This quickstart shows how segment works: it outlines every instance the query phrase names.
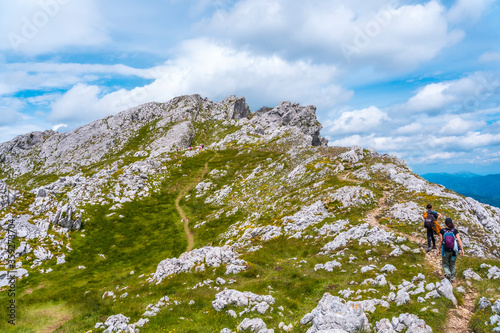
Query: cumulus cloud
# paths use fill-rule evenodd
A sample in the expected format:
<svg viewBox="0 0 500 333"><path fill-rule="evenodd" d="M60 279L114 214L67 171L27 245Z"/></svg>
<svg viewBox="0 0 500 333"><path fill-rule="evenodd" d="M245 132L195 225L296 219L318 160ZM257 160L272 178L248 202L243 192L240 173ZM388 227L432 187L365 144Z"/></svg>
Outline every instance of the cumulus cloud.
<svg viewBox="0 0 500 333"><path fill-rule="evenodd" d="M239 45L250 45L264 52L285 54L289 57L313 56L322 61L341 63L352 62L387 67L411 68L422 62L432 59L445 47L454 44L463 38L463 31L450 29L446 17L446 8L436 1L431 1L423 5L419 4L394 6L388 1L331 1L323 0L311 2L283 0L242 0L227 10L220 10L208 21L201 25L200 29L227 39Z"/></svg>
<svg viewBox="0 0 500 333"><path fill-rule="evenodd" d="M498 97L498 91L500 87L500 79L498 74L492 73L477 72L461 79L429 84L419 90L417 94L410 98L403 108L411 112L428 112L433 113L450 112L450 107L454 107L454 111L465 112L472 111L477 108L482 104L486 104L489 99Z"/></svg>
<svg viewBox="0 0 500 333"><path fill-rule="evenodd" d="M425 111L438 109L457 101L458 97L452 94L448 93L450 87L450 83L437 83L433 84L430 84L426 86L408 101L407 105L406 103L407 108L413 111Z"/></svg>
<svg viewBox="0 0 500 333"><path fill-rule="evenodd" d="M156 79L150 84L130 90L123 89L109 93L97 86L82 84L76 85L52 104L52 111L49 117L52 121L65 122L89 120L111 114L142 103L152 101L164 102L178 95L197 93L215 99L221 99L232 94L244 94L251 103L253 97L264 104L275 105L284 100L291 100L306 104L314 104L321 107L343 104L351 98L352 92L344 89L337 82L339 74L335 66L315 65L307 61L288 61L276 55L268 56L260 56L247 51L238 51L227 45L212 42L205 39L197 39L184 42L173 59L160 66L147 70Z"/></svg>
<svg viewBox="0 0 500 333"><path fill-rule="evenodd" d="M440 133L447 135L458 135L466 133L472 130L475 130L484 127L487 123L483 121L475 121L467 120L457 117L450 120L441 128Z"/></svg>
<svg viewBox="0 0 500 333"><path fill-rule="evenodd" d="M325 122L325 132L337 135L341 134L358 133L369 133L378 128L386 121L390 120L387 114L374 106L365 109L346 112L343 112L340 117L332 121L330 120Z"/></svg>
<svg viewBox="0 0 500 333"><path fill-rule="evenodd" d="M58 122L63 121L76 124L100 117L103 117L109 114L104 108L100 109L98 106L99 99L97 98L101 91L99 87L95 86L89 86L85 84L77 84L53 103L52 106L52 110L48 118L49 120Z"/></svg>

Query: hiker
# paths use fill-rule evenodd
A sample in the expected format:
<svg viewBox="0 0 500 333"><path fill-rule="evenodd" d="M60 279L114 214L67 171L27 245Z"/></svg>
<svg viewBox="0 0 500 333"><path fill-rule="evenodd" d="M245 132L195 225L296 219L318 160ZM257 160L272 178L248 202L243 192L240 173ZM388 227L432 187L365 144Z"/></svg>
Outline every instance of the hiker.
<svg viewBox="0 0 500 333"><path fill-rule="evenodd" d="M432 249L436 249L435 239L434 237L434 233L438 234L441 230L439 225L438 220L442 215L432 210L432 204L427 204L427 210L424 214L424 226L427 230L427 238L428 246L425 252L429 252L431 249L431 241L432 243Z"/></svg>
<svg viewBox="0 0 500 333"><path fill-rule="evenodd" d="M442 229L439 235L440 237L440 244L442 259L442 265L445 276L452 284L456 274L456 266L455 268L456 259L459 253L463 256L464 254L463 245L458 230L455 228L451 218L446 218L445 221L446 228Z"/></svg>

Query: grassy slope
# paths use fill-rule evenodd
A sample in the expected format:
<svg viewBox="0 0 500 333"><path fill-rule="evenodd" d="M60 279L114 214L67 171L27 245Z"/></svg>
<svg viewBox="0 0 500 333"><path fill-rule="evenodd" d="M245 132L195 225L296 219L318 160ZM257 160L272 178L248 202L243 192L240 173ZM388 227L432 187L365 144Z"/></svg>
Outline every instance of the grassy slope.
<svg viewBox="0 0 500 333"><path fill-rule="evenodd" d="M54 262L45 264L40 268L54 267L54 271L47 274L33 273L17 283L18 325L14 328L0 320L0 331L37 332L60 325L59 332L81 332L114 314L123 313L134 322L142 316L147 304L156 303L164 294L182 303L176 306L170 305L159 313L141 332L218 332L225 327L234 329L243 317L235 319L224 313L228 308L240 312L242 308L229 307L220 313L213 310L211 304L217 291L213 286L194 289L186 289L202 281L220 276L237 280L229 288L261 294L272 294L275 298L274 311L258 316L265 320L269 327L277 327L280 322L293 323L295 332L305 332L307 328L299 324L300 319L314 308L326 291L336 295L338 291L349 288L354 291L370 287L360 285L364 279L376 277L376 271L353 274L356 269L375 262L379 267L388 262L399 268L397 272L387 278L394 286L422 272L432 281L438 281L441 277L425 264L423 255L412 254L397 258L387 256L393 249L385 245L374 247L351 242L345 249L346 255L332 258L316 254L330 239L295 240L282 237L261 244L262 248L241 257L249 263L249 269L237 275L226 277L223 268L209 269L204 272L179 274L155 286L144 282L146 277L138 278L139 274L148 274L155 271L157 265L162 259L176 257L185 250L187 243L174 202L180 190L192 184L208 161L209 169L228 170L224 176L213 181L219 189L224 183L238 188L243 176L247 176L257 165L268 165L265 159L280 160L283 154L275 149L253 147L245 151L234 149L219 151L216 157L213 152L206 151L193 158L184 158L178 153L169 164L169 176L163 180L161 191L147 198L124 204L114 215L108 216L109 206L87 207L84 238L78 232L72 233L71 245L74 250L67 255L65 264L57 267ZM262 224L278 223L280 216L292 214L305 204L299 198L302 189L310 187L314 180L276 190L280 177L293 169L294 165L285 165L285 171L269 178L257 180L248 185L258 199L287 197L288 206L281 212L270 212L261 219ZM401 307L379 308L370 317L370 322L406 312L416 313L438 332L442 332L442 324L452 303L440 298L431 306L439 311L418 313L423 306L415 301ZM219 235L231 225L245 218L245 207L229 217L224 214L193 231L195 235L195 248L209 244L220 245ZM220 207L204 204L204 197L195 198L193 189L190 200L182 200L181 204L192 225L202 221ZM352 224L362 223L363 216L375 207L374 203L359 208L344 209L333 203L327 206L333 214L350 220ZM342 263L342 272L314 271L314 265L336 259ZM329 175L320 189L353 184ZM480 294L487 294L498 285L489 280L474 285ZM382 194L380 187L386 179L361 184L374 192L378 199ZM458 264L460 273L466 267L479 267L480 259L467 258ZM128 291L129 297L122 299L102 298L104 291L112 291L119 296ZM398 230L409 233L414 230L414 226L401 224ZM389 294L389 287L383 287L375 297ZM1 307L8 300L6 293L0 293ZM412 197L415 202L427 202L428 197ZM350 264L348 257L352 255L359 258ZM318 227L337 218L330 218L317 225ZM196 137L199 142L205 141L206 137ZM310 228L304 234L315 235ZM84 265L87 269L79 270L78 265ZM226 203L222 207L227 210L231 207ZM280 316L279 305L285 309ZM181 163L180 169L172 166ZM104 254L106 261L98 255ZM193 299L193 306L187 303Z"/></svg>

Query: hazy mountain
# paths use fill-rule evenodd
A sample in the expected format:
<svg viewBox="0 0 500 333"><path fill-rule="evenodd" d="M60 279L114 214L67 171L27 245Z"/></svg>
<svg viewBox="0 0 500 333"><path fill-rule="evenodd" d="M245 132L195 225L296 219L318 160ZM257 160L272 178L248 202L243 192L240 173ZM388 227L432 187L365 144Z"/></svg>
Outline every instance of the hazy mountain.
<svg viewBox="0 0 500 333"><path fill-rule="evenodd" d="M440 184L465 196L469 196L481 202L495 206L500 208L500 174L495 174L483 176L465 172L451 174L445 173L430 173L421 175L422 177L431 182Z"/></svg>
<svg viewBox="0 0 500 333"><path fill-rule="evenodd" d="M0 272L0 304L5 313L0 325L1 332L295 332L448 332L458 322L466 331L469 319L475 332L485 332L493 327L485 324L500 303L500 210L462 196L413 174L403 160L359 147L330 147L320 135L321 125L317 120L314 107L288 102L251 113L244 98L229 97L218 103L196 95L177 97L166 103L149 103L91 123L66 134L51 131L28 133L0 145L0 257L5 270ZM438 250L425 253L426 242L422 216L426 204L431 202L441 214L454 218L464 243L467 257L458 259L458 276L453 286L443 278ZM482 297L483 310L473 313L477 301Z"/></svg>

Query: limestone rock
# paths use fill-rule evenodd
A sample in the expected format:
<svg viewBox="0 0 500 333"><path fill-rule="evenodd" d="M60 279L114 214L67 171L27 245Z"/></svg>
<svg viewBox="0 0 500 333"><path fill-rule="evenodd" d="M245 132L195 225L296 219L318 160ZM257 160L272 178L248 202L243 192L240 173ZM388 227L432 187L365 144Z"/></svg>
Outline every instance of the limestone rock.
<svg viewBox="0 0 500 333"><path fill-rule="evenodd" d="M464 269L463 275L465 279L472 279L478 281L482 280L482 278L470 268L469 268L465 270Z"/></svg>
<svg viewBox="0 0 500 333"><path fill-rule="evenodd" d="M457 305L457 301L453 293L453 287L449 280L447 279L443 279L439 287L437 287L437 292L441 295L452 301L455 306Z"/></svg>
<svg viewBox="0 0 500 333"><path fill-rule="evenodd" d="M366 330L369 330L369 322L367 316L361 308L347 304L341 298L325 293L315 309L314 309L303 317L300 322L302 325L313 324L308 330L307 333L316 333L329 330L343 330L349 332L354 332Z"/></svg>
<svg viewBox="0 0 500 333"><path fill-rule="evenodd" d="M269 295L259 295L249 292L241 292L237 290L231 289L227 289L223 291L216 294L215 299L212 303L213 308L217 311L223 310L226 306L231 304L240 307L254 307L251 311L258 311L260 314L266 311L270 305L274 304L275 301L273 297ZM261 304L263 303L267 305Z"/></svg>
<svg viewBox="0 0 500 333"><path fill-rule="evenodd" d="M311 138L311 145L316 146L326 146L327 140L320 137L320 132L322 125L317 121L315 112L316 108L313 106L301 106L297 103L283 102L280 105L272 109L262 109L256 112L251 121L253 124L257 124L265 128L283 126L293 126L298 128L304 134Z"/></svg>
<svg viewBox="0 0 500 333"><path fill-rule="evenodd" d="M481 297L479 301L479 310L481 310L491 306L491 302L485 297Z"/></svg>
<svg viewBox="0 0 500 333"><path fill-rule="evenodd" d="M416 223L423 222L422 208L418 206L415 202L411 202L398 203L393 205L389 211L390 216L394 219L408 222L412 223Z"/></svg>
<svg viewBox="0 0 500 333"><path fill-rule="evenodd" d="M215 247L209 246L183 253L177 258L166 259L159 263L157 269L152 278L148 279L149 282L154 282L159 283L166 277L183 272L190 272L196 265L203 264L213 267L218 267L224 264L230 273L236 273L246 268L246 263L244 260L238 259L239 255L231 246Z"/></svg>
<svg viewBox="0 0 500 333"><path fill-rule="evenodd" d="M249 319L250 318L245 318L238 326L238 330L253 332L258 333L272 333L275 331L271 329L267 329L267 326L263 320L259 318Z"/></svg>
<svg viewBox="0 0 500 333"><path fill-rule="evenodd" d="M9 187L4 181L0 180L0 209L2 209L12 204L16 199L16 198L19 194L19 192L14 190L10 188Z"/></svg>
<svg viewBox="0 0 500 333"><path fill-rule="evenodd" d="M372 192L365 188L358 186L345 186L333 192L330 196L332 200L339 201L342 205L344 207L363 205L367 204L373 201L374 196Z"/></svg>
<svg viewBox="0 0 500 333"><path fill-rule="evenodd" d="M317 224L326 218L332 216L326 209L322 201L318 201L309 206L302 207L301 210L292 216L287 216L283 218L284 224L284 228L285 232L289 234L295 232L304 230L311 225Z"/></svg>
<svg viewBox="0 0 500 333"><path fill-rule="evenodd" d="M364 158L364 153L363 148L362 148L358 146L354 146L350 148L350 150L339 155L340 159L344 161L352 163L356 163Z"/></svg>

